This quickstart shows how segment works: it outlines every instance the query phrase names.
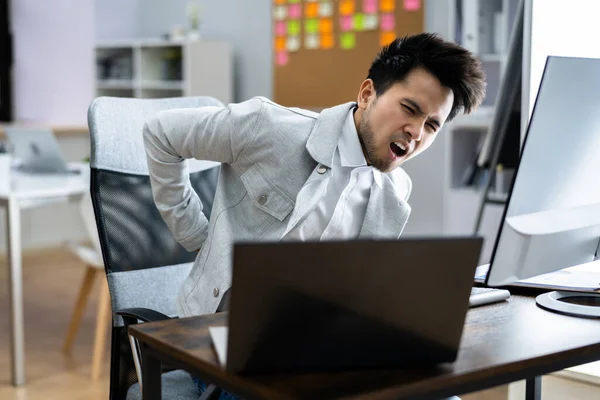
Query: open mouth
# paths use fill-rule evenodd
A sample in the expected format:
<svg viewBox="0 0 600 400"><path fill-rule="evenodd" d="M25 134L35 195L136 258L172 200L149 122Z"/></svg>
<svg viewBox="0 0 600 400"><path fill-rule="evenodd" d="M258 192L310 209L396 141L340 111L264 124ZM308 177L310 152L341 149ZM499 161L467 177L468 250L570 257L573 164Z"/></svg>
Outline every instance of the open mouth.
<svg viewBox="0 0 600 400"><path fill-rule="evenodd" d="M408 149L407 147L405 148L393 142L390 145L390 147L393 153L398 157L402 157L407 154Z"/></svg>

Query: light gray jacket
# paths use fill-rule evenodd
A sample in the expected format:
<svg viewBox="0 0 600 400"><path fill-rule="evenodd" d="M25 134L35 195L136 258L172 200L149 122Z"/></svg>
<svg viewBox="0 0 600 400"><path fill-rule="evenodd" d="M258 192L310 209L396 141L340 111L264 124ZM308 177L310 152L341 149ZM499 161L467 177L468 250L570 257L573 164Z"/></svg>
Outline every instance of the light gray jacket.
<svg viewBox="0 0 600 400"><path fill-rule="evenodd" d="M244 102L223 107L206 107L163 111L148 121L144 128L144 139L154 199L158 209L177 240L189 251L200 249L190 274L184 283L179 298L179 312L184 316L213 313L231 282L232 244L238 240L279 240L307 217L324 195L330 177L334 153L348 113L355 103L347 103L324 110L319 114L295 108L286 108L260 96ZM410 213L410 207L407 202L412 187L410 177L399 167L393 172L382 175L382 188L373 184L359 238L399 238ZM190 185L185 160L191 158L222 162L210 223L202 213L202 204Z"/></svg>

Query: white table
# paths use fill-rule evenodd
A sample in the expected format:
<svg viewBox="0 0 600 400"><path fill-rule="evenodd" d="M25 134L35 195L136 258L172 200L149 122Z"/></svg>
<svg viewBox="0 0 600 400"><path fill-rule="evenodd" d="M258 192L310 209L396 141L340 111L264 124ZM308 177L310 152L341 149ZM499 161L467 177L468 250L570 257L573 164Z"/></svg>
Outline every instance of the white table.
<svg viewBox="0 0 600 400"><path fill-rule="evenodd" d="M21 228L21 211L27 209L58 202L79 200L84 193L89 190L89 166L85 164L75 164L82 172L81 174L67 175L36 175L20 173L14 170L11 171L11 186L9 190L0 190L0 205L6 209L7 221L6 228L9 287L12 381L14 386L25 384L24 334L22 275Z"/></svg>

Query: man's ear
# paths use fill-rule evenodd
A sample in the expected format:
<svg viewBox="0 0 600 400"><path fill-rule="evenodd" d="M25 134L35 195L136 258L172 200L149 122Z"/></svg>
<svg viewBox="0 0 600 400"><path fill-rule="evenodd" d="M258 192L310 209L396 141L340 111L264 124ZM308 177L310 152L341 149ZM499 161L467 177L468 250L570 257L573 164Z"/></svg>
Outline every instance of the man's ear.
<svg viewBox="0 0 600 400"><path fill-rule="evenodd" d="M365 110L370 101L375 97L375 90L373 82L371 79L367 79L361 83L359 92L358 97L358 101L357 101L359 109Z"/></svg>

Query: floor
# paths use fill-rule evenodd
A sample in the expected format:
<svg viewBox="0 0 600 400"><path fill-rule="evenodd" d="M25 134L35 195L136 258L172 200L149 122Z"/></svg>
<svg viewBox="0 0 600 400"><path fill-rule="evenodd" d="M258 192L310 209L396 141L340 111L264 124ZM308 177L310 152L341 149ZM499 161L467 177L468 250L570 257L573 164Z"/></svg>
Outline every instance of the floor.
<svg viewBox="0 0 600 400"><path fill-rule="evenodd" d="M95 325L95 317L99 284L95 287L85 313L71 356L63 355L61 349L79 286L83 277L84 269L77 259L64 249L51 249L25 253L23 263L25 310L27 385L21 388L14 388L10 382L10 372L6 262L4 256L0 257L0 305L5 308L0 313L0 400L34 400L38 399L51 400L66 399L83 400L108 399L109 352L107 346L103 373L100 381L92 382L89 376L91 363L92 343ZM588 384L581 388L594 397L585 397L572 384L556 383L551 387L547 387L545 377L545 399L596 398L599 390L595 387L591 393ZM508 387L504 386L485 391L461 396L462 400L506 400L509 395ZM509 398L523 398L522 392Z"/></svg>
<svg viewBox="0 0 600 400"><path fill-rule="evenodd" d="M10 382L9 328L7 275L5 256L0 257L0 304L3 308L0 314L0 399L9 400L108 399L108 391L109 353L107 345L103 374L99 382L92 382L89 377L90 373L95 317L99 285L95 285L78 333L71 356L64 356L61 349L79 286L83 277L84 269L77 259L64 249L53 249L26 253L23 260L25 337L27 383L25 387L15 389Z"/></svg>

